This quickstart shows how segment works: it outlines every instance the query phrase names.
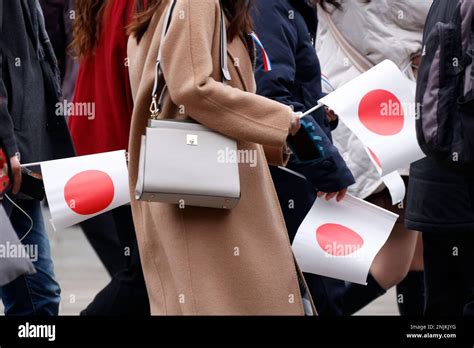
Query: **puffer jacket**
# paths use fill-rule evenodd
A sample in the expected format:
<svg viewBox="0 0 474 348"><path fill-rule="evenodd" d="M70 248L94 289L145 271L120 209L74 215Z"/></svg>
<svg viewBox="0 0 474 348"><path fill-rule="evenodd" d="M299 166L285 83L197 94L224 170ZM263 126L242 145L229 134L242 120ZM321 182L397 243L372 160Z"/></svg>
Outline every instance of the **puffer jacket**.
<svg viewBox="0 0 474 348"><path fill-rule="evenodd" d="M425 20L431 4L431 0L373 0L369 2L364 0L341 0L342 9L327 8L334 23L346 40L374 65L379 63L386 59L390 59L413 79L411 64L412 58L420 54L423 29ZM356 178L356 183L349 188L349 192L361 198L365 198L384 187L380 176L368 156L360 140L341 122L337 130L333 132L334 143L342 154L347 164ZM326 17L319 8L319 25L316 45L321 64L323 74L327 76L333 87L337 88L348 82L362 73L351 62L347 57L328 27ZM401 174L409 174L406 170Z"/></svg>

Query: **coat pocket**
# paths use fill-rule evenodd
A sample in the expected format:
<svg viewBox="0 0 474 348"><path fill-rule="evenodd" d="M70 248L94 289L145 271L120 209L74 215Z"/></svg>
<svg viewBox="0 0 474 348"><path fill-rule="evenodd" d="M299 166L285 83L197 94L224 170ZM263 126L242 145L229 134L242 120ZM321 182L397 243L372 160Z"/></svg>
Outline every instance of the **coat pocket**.
<svg viewBox="0 0 474 348"><path fill-rule="evenodd" d="M8 109L13 121L15 131L21 130L24 117L23 115L25 96L24 85L24 69L23 64L20 58L13 58L7 57L6 62L6 71L5 82L8 93Z"/></svg>

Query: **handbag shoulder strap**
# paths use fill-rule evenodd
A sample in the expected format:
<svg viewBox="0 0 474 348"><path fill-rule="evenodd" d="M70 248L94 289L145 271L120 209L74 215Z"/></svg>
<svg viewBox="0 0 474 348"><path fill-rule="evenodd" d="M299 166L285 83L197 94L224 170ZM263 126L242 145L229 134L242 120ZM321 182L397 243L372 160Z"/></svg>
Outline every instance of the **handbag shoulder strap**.
<svg viewBox="0 0 474 348"><path fill-rule="evenodd" d="M171 22L172 16L177 0L171 0L163 21L163 26L158 54L155 67L155 74L154 83L152 91L152 102L150 107L151 117L153 119L157 119L160 112L161 112L164 98L164 95L167 88L164 78L161 65L163 43ZM230 73L228 69L227 56L227 33L225 21L225 16L222 4L220 1L221 24L220 27L220 60L222 75L222 82L230 81L231 79ZM158 99L157 101L158 93L161 93ZM160 86L162 86L160 91L159 92Z"/></svg>
<svg viewBox="0 0 474 348"><path fill-rule="evenodd" d="M330 14L323 10L318 12L321 12L325 18L326 22L331 33L345 54L351 61L352 64L362 73L366 72L374 66L374 65L355 48L351 45L338 29L333 20Z"/></svg>

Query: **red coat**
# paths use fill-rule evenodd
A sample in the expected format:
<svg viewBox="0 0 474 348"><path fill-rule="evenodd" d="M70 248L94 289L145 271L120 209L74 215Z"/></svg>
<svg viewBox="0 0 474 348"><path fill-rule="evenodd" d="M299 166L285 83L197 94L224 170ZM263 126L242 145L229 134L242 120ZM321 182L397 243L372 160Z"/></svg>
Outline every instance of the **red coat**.
<svg viewBox="0 0 474 348"><path fill-rule="evenodd" d="M69 126L78 155L85 155L117 150L128 149L128 143L133 103L130 86L127 58L127 45L128 37L125 29L132 17L134 6L134 0L107 1L108 5L104 12L102 30L96 47L95 54L82 58L73 99L75 112L82 114L69 117ZM80 112L80 105L85 105L87 112Z"/></svg>

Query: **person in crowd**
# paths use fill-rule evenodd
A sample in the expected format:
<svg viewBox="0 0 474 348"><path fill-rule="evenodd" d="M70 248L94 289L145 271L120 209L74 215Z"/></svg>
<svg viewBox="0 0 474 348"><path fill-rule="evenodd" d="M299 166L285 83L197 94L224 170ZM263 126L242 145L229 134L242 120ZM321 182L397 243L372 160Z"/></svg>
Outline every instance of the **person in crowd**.
<svg viewBox="0 0 474 348"><path fill-rule="evenodd" d="M314 107L323 96L321 84L321 72L318 58L315 51L314 43L316 38L317 22L316 1L296 0L281 0L273 1L257 0L252 13L256 32L264 47L271 61L272 71L265 71L264 55L258 55L256 69L257 93L292 107L296 112L304 112ZM336 128L338 120L332 111L321 108L304 118L305 122L310 122L315 126L316 135L329 139L324 144L324 157L315 159L308 163L300 161L297 152L290 157L287 168L308 177L308 181L275 166L270 167L271 173L284 215L290 239L294 239L299 226L317 198L318 190L321 197L343 199L348 186L354 184L354 178L337 150L331 142L331 131ZM344 282L312 274L304 274L319 315L341 315L341 308L336 296L345 286Z"/></svg>
<svg viewBox="0 0 474 348"><path fill-rule="evenodd" d="M474 166L472 162L463 164L455 161L445 161L428 155L426 158L411 164L406 219L407 228L420 230L423 235L426 298L424 316L474 316L474 270L472 266L474 262ZM431 45L427 45L427 39L433 37L432 33L438 30L438 23L446 24L451 22L455 16L458 1L444 0L434 0L425 27L424 43L426 60L423 56L420 68L431 68L432 61L429 57L433 57L436 53ZM471 27L471 40L473 34L474 5L467 0L462 9L466 14L463 18L463 39L468 34L464 26ZM421 79L428 78L427 94L438 96L437 74L422 75L422 70L420 69L419 84ZM470 74L463 71L462 87L471 88L471 104L465 104L465 113L469 120L474 114L474 103L472 99L472 85L468 80ZM417 103L421 104L421 109L428 109L428 98L422 98L417 92ZM439 124L438 132L452 132L451 123ZM462 116L457 110L452 109L449 116L450 120ZM457 99L452 102L453 108L459 108L461 104L453 88L453 95ZM472 141L473 133L467 133L464 142ZM462 63L463 67L472 71L472 59L469 65ZM452 47L455 51L464 52L461 47ZM463 126L468 127L469 123L462 117ZM441 64L440 69L448 68L448 62L444 68ZM469 49L473 49L472 40Z"/></svg>
<svg viewBox="0 0 474 348"><path fill-rule="evenodd" d="M74 7L74 0L39 0L44 13L46 28L57 58L62 80L63 98L67 103L72 102L79 68L79 62L75 57L71 48L73 25L76 14ZM114 228L115 224L112 213L105 213L86 221L81 224L83 230L88 240L94 249L110 276L114 275L125 267L125 260L120 242L116 233L112 233L108 230Z"/></svg>
<svg viewBox="0 0 474 348"><path fill-rule="evenodd" d="M5 315L57 315L59 310L60 296L60 287L55 278L49 242L39 201L20 194L15 195L20 189L20 160L24 163L29 163L74 156L74 150L64 118L55 115L55 106L61 96L60 90L59 73L55 56L45 29L44 20L38 0L24 0L20 1L0 1L0 61L1 65L0 92L0 136L7 155L11 160L13 172L13 196L7 194L4 206L9 213L12 225L24 244L37 246L39 258L33 263L37 272L31 275L23 275L0 289L0 293L5 309Z"/></svg>
<svg viewBox="0 0 474 348"><path fill-rule="evenodd" d="M128 49L132 87L135 103L132 121L129 170L133 212L146 282L148 287L152 314L189 315L304 315L305 311L300 285L307 292L304 280L297 269L267 162L281 166L287 162L289 153L286 143L288 136L299 130L299 118L288 106L255 94L256 89L252 62L256 48L249 34L253 31L250 18L251 0L176 0L172 18L165 39L161 40L164 12L170 2L158 0L141 1L141 8L132 26ZM237 140L238 149L255 152L257 159L257 166L240 163L241 200L233 210L224 210L186 206L182 209L177 205L136 201L133 192L136 186L141 138L148 120L158 47L162 48L162 69L167 86L161 119L192 119L224 135ZM228 37L228 57L231 80L224 84L220 67L220 43L221 5L225 12Z"/></svg>
<svg viewBox="0 0 474 348"><path fill-rule="evenodd" d="M68 101L72 100L74 90L78 71L78 65L71 53L69 47L72 40L72 24L75 17L74 4L74 0L40 0L41 5L45 19L45 25L58 61L59 71L60 69L63 94L63 98Z"/></svg>
<svg viewBox="0 0 474 348"><path fill-rule="evenodd" d="M126 28L131 21L135 5L133 0L113 1L100 1L78 0L75 7L76 19L74 23L72 48L80 58L80 67L73 100L74 104L90 103L94 105L95 114L91 117L80 115L69 115L69 127L79 156L127 149L133 105L129 78L126 49L128 37ZM81 227L111 274L113 279L96 297L93 302L80 314L84 315L137 316L146 316L150 314L149 305L130 206L126 205L82 223Z"/></svg>
<svg viewBox="0 0 474 348"><path fill-rule="evenodd" d="M338 0L330 4L322 4L319 13L320 23L317 44L317 49L323 71L333 88L339 87L386 59L390 59L414 81L414 67L418 64L421 53L421 42L424 23L432 0L413 1L403 0L360 1ZM348 188L351 194L399 214L400 216L388 241L376 257L370 271L367 287L351 283L343 294L343 314L348 315L353 314L397 284L397 302L402 315L422 315L424 299L422 250L419 232L405 229L404 220L406 201L393 207L389 191L385 187L380 176L359 139L344 124L340 124L337 130L333 133L335 143L356 178L356 184ZM408 180L408 169L401 171L406 183Z"/></svg>

